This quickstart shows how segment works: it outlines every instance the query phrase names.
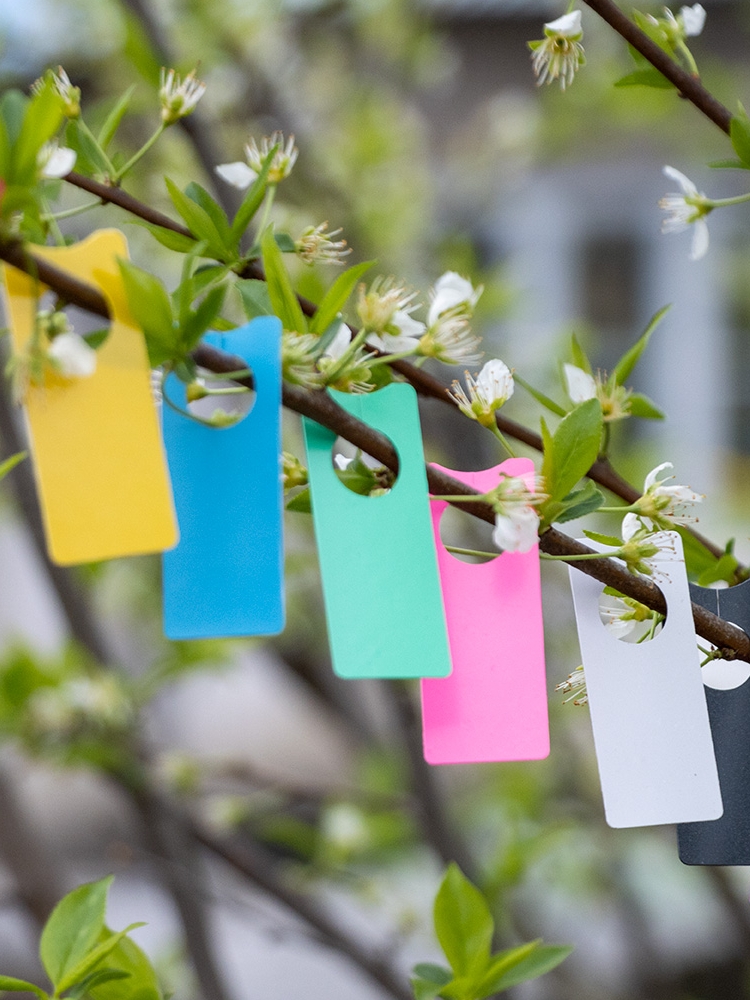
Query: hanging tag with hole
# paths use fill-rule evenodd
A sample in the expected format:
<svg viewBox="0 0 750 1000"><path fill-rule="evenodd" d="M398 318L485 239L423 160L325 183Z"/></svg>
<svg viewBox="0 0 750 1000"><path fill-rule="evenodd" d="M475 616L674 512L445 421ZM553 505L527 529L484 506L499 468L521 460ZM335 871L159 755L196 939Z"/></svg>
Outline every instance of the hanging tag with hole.
<svg viewBox="0 0 750 1000"><path fill-rule="evenodd" d="M384 496L362 496L348 489L334 473L332 450L337 435L308 419L303 420L308 460L312 506L334 671L345 678L408 678L449 675L451 667L431 523L416 392L408 384L392 384L372 394L353 395L330 390L332 398L349 413L390 438L399 455L399 473L393 486Z"/></svg>
<svg viewBox="0 0 750 1000"><path fill-rule="evenodd" d="M108 335L96 353L96 368L92 375L66 378L48 369L41 384L29 384L24 396L34 468L50 558L58 564L67 565L164 550L176 543L177 531L170 487L151 386L149 364L143 336L130 317L116 258L129 255L124 236L116 230L103 230L68 248L33 247L33 253L76 279L98 286L109 304L111 319ZM3 268L13 349L21 357L30 347L42 295L48 290L25 273L7 265Z"/></svg>
<svg viewBox="0 0 750 1000"><path fill-rule="evenodd" d="M164 631L169 638L182 639L277 634L284 626L281 448L280 431L281 362L280 358L281 322L274 317L262 317L229 332L206 334L204 342L243 358L253 375L255 396L249 413L230 427L213 427L198 423L163 403L163 429L180 528L180 544L163 558ZM183 410L187 405L185 385L172 375L165 384L165 396Z"/></svg>
<svg viewBox="0 0 750 1000"><path fill-rule="evenodd" d="M440 537L440 519L448 505L445 501L431 500L432 518L453 669L450 677L421 680L424 756L430 764L445 764L540 759L550 754L538 545L526 553L504 552L489 562L471 565L448 552ZM497 485L500 475L516 477L533 476L534 466L530 459L518 458L481 472L461 472L433 466L461 482L484 493Z"/></svg>
<svg viewBox="0 0 750 1000"><path fill-rule="evenodd" d="M600 617L599 601L604 585L571 566L570 572L577 624L607 822L612 827L631 827L714 819L722 814L722 803L697 649L681 540L677 532L662 532L654 537L662 550L653 580L661 589L667 603L667 619L661 632L649 641L635 643L623 641L608 632ZM585 545L606 552L605 547L584 539Z"/></svg>
<svg viewBox="0 0 750 1000"><path fill-rule="evenodd" d="M714 821L679 824L678 829L679 857L687 865L750 865L750 664L739 660L732 661L714 660L703 666L702 672L724 807L724 814ZM750 580L727 589L706 589L694 585L690 587L693 601L750 633Z"/></svg>

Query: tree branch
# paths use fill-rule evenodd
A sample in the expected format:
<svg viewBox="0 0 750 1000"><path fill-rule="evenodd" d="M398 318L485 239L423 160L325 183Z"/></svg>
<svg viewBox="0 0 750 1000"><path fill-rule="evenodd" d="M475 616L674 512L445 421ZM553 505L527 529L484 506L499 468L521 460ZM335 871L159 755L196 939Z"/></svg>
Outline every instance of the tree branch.
<svg viewBox="0 0 750 1000"><path fill-rule="evenodd" d="M675 86L680 94L688 100L725 133L729 134L732 113L708 91L704 88L699 79L689 74L670 58L668 54L653 41L624 14L612 0L583 0L587 5L598 14L627 42L642 55L668 80Z"/></svg>

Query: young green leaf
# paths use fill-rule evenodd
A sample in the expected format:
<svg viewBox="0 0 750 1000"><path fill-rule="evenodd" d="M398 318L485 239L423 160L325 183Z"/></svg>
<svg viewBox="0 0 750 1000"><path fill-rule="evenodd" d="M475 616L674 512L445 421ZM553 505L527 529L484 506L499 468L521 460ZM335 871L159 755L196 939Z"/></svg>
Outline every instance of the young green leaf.
<svg viewBox="0 0 750 1000"><path fill-rule="evenodd" d="M179 189L168 177L164 179L174 206L193 235L200 241L205 241L207 253L219 260L232 260L236 258L234 246L225 243L213 219L204 208L199 205Z"/></svg>
<svg viewBox="0 0 750 1000"><path fill-rule="evenodd" d="M609 535L586 529L582 530L586 537L605 545L619 548L623 544L621 539L616 536Z"/></svg>
<svg viewBox="0 0 750 1000"><path fill-rule="evenodd" d="M643 86L660 89L671 89L674 85L654 67L647 67L642 69L636 70L618 79L614 84L615 87Z"/></svg>
<svg viewBox="0 0 750 1000"><path fill-rule="evenodd" d="M490 950L494 927L494 921L486 901L481 893L463 874L455 863L450 864L436 897L434 907L434 920L436 934L455 977L483 975L490 960Z"/></svg>
<svg viewBox="0 0 750 1000"><path fill-rule="evenodd" d="M108 115L99 132L97 140L101 148L106 151L107 147L116 133L128 108L133 95L136 89L136 84L132 84L126 91L118 101Z"/></svg>
<svg viewBox="0 0 750 1000"><path fill-rule="evenodd" d="M231 247L233 243L229 221L224 211L215 199L210 195L208 191L196 182L190 182L185 189L185 195L202 208L212 220L221 239L225 246Z"/></svg>
<svg viewBox="0 0 750 1000"><path fill-rule="evenodd" d="M74 968L92 951L103 930L107 896L112 880L112 875L99 881L82 885L64 897L53 910L42 932L40 944L40 959L51 981L57 987L69 971Z"/></svg>
<svg viewBox="0 0 750 1000"><path fill-rule="evenodd" d="M474 1000L482 1000L494 993L499 992L502 987L499 985L507 974L537 950L541 944L540 940L536 940L498 953L493 956L485 974L477 985L474 995Z"/></svg>
<svg viewBox="0 0 750 1000"><path fill-rule="evenodd" d="M307 322L293 288L280 251L275 241L272 228L268 227L262 236L261 245L269 295L274 312L281 320L285 330L301 333L307 333Z"/></svg>
<svg viewBox="0 0 750 1000"><path fill-rule="evenodd" d="M112 165L106 154L87 130L82 127L78 120L68 122L65 133L68 146L76 151L77 155L76 167L80 170L84 170L104 176L111 171Z"/></svg>
<svg viewBox="0 0 750 1000"><path fill-rule="evenodd" d="M414 967L414 975L411 979L411 984L416 1000L434 1000L440 993L443 987L447 985L454 978L449 970L441 966L430 963L421 963Z"/></svg>
<svg viewBox="0 0 750 1000"><path fill-rule="evenodd" d="M514 372L513 379L528 392L542 405L556 415L562 417L566 415L566 410L543 393L532 386L524 379Z"/></svg>
<svg viewBox="0 0 750 1000"><path fill-rule="evenodd" d="M171 358L177 350L179 341L179 332L174 323L171 300L161 282L149 273L125 259L119 259L119 264L129 308L134 320L143 331L145 336L151 364L156 366Z"/></svg>
<svg viewBox="0 0 750 1000"><path fill-rule="evenodd" d="M275 233L274 238L278 247L282 253L295 253L295 243L291 236L287 233Z"/></svg>
<svg viewBox="0 0 750 1000"><path fill-rule="evenodd" d="M32 992L42 1000L48 1000L49 994L36 985L23 980L12 977L4 976L0 976L0 994L4 991L11 992Z"/></svg>
<svg viewBox="0 0 750 1000"><path fill-rule="evenodd" d="M650 320L644 332L633 346L625 352L615 366L613 373L617 384L623 385L629 377L649 342L651 336L663 317L672 306L668 304L656 312Z"/></svg>
<svg viewBox="0 0 750 1000"><path fill-rule="evenodd" d="M226 292L226 285L216 286L209 290L190 317L183 323L181 334L181 347L187 353L191 351L206 331L211 327L222 308Z"/></svg>
<svg viewBox="0 0 750 1000"><path fill-rule="evenodd" d="M189 253L193 251L199 243L196 240L181 233L137 219L128 220L131 224L138 225L148 230L155 239L161 244L171 250L181 253Z"/></svg>
<svg viewBox="0 0 750 1000"><path fill-rule="evenodd" d="M719 581L724 581L730 585L736 583L736 572L740 564L732 552L725 552L716 562L713 567L707 568L699 577L697 582L702 587L709 587Z"/></svg>
<svg viewBox="0 0 750 1000"><path fill-rule="evenodd" d="M4 478L9 472L25 458L26 458L29 452L23 451L11 456L0 464L0 480Z"/></svg>
<svg viewBox="0 0 750 1000"><path fill-rule="evenodd" d="M675 525L674 528L681 536L687 571L691 581L696 582L709 570L714 568L718 560L694 534L681 525Z"/></svg>
<svg viewBox="0 0 750 1000"><path fill-rule="evenodd" d="M740 110L738 114L731 119L730 126L730 139L733 147L739 158L744 165L750 166L750 120L741 105Z"/></svg>
<svg viewBox="0 0 750 1000"><path fill-rule="evenodd" d="M120 979L128 978L130 974L116 969L106 967L93 972L74 987L69 990L67 996L66 1000L84 1000L88 996L89 992L93 987Z"/></svg>
<svg viewBox="0 0 750 1000"><path fill-rule="evenodd" d="M741 160L729 158L715 161L712 161L707 164L710 168L717 169L739 169L750 170L750 164L743 163Z"/></svg>
<svg viewBox="0 0 750 1000"><path fill-rule="evenodd" d="M26 110L18 138L15 144L13 180L22 183L34 182L37 168L37 156L41 147L53 137L58 130L63 120L63 113L51 80L47 78L39 91L33 95L26 106Z"/></svg>
<svg viewBox="0 0 750 1000"><path fill-rule="evenodd" d="M327 330L341 312L355 288L357 283L367 270L373 266L374 261L359 264L347 269L338 275L325 294L310 322L310 332L321 334Z"/></svg>
<svg viewBox="0 0 750 1000"><path fill-rule="evenodd" d="M285 504L285 509L289 511L310 514L312 513L311 495L309 487L305 487Z"/></svg>
<svg viewBox="0 0 750 1000"><path fill-rule="evenodd" d="M89 987L88 994L92 1000L164 1000L154 968L146 955L138 945L129 937L123 937L115 946L107 958L107 968L118 970L128 975L117 982L110 981ZM106 928L102 936L103 941L106 935L112 936L112 932Z"/></svg>
<svg viewBox="0 0 750 1000"><path fill-rule="evenodd" d="M273 310L266 282L256 279L245 279L237 282L236 286L240 296L245 314L249 320L264 315L273 315Z"/></svg>
<svg viewBox="0 0 750 1000"><path fill-rule="evenodd" d="M112 934L90 951L74 966L68 969L56 985L56 992L61 993L66 991L89 976L100 962L110 955L119 942L132 930L145 925L142 921L130 925L123 930Z"/></svg>
<svg viewBox="0 0 750 1000"><path fill-rule="evenodd" d="M576 366L589 374L593 374L591 364L587 355L583 349L575 333L571 334L571 355L572 363Z"/></svg>
<svg viewBox="0 0 750 1000"><path fill-rule="evenodd" d="M545 484L545 490L549 493L550 487L554 480L555 471L554 456L554 447L552 435L543 417L540 420L541 434L543 446L543 457L541 471L541 475Z"/></svg>
<svg viewBox="0 0 750 1000"><path fill-rule="evenodd" d="M642 394L638 393L632 393L628 400L628 404L631 415L637 417L645 419L664 419L665 415L649 398Z"/></svg>
<svg viewBox="0 0 750 1000"><path fill-rule="evenodd" d="M253 217L261 205L266 192L268 174L277 150L275 145L269 152L263 163L260 171L246 193L240 206L236 213L231 226L231 235L233 243L236 247Z"/></svg>
<svg viewBox="0 0 750 1000"><path fill-rule="evenodd" d="M597 399L590 399L575 407L559 424L553 436L552 442L554 459L552 480L545 479L547 494L554 500L560 500L569 493L576 484L586 473L597 458L601 442L602 426L602 416L601 405Z"/></svg>
<svg viewBox="0 0 750 1000"><path fill-rule="evenodd" d="M481 994L486 997L492 994L505 991L519 984L538 977L547 973L559 965L574 949L570 946L540 945L528 955L515 963L513 967L504 972L499 974L492 984L487 983L490 992Z"/></svg>
<svg viewBox="0 0 750 1000"><path fill-rule="evenodd" d="M583 487L568 494L561 502L563 509L553 519L558 523L562 523L582 517L599 509L604 503L604 495L595 485L592 481L588 480Z"/></svg>

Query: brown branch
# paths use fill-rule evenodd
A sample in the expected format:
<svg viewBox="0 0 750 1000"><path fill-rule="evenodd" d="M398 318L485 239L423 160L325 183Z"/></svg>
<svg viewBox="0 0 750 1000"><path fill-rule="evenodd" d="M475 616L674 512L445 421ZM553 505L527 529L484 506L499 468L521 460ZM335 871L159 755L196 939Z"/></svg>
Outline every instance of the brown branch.
<svg viewBox="0 0 750 1000"><path fill-rule="evenodd" d="M398 472L397 453L389 440L345 411L325 391L312 391L284 382L282 389L282 401L284 406L312 419L333 431L383 463L389 469ZM639 577L634 576L610 560L603 558L574 564L577 568L655 610L664 613L664 599L657 587ZM715 645L742 659L750 660L750 640L745 633L695 604L692 612L700 635ZM555 529L550 529L540 537L540 547L545 552L563 556L591 554L591 550ZM244 360L201 344L193 354L196 363L219 373L244 367ZM430 492L437 494L480 495L461 483L427 466L427 475ZM495 514L489 504L479 502L460 505L468 512L491 523ZM106 301L87 286L87 299L98 307L92 311L106 315ZM14 264L18 259L24 270L28 270L28 261L25 254L18 254L18 245L14 245ZM48 266L44 271L54 290L57 270ZM6 259L6 245L0 243L0 259ZM65 285L65 293L69 295L74 282L70 281ZM71 301L82 304L75 296L71 294Z"/></svg>
<svg viewBox="0 0 750 1000"><path fill-rule="evenodd" d="M698 79L684 70L662 49L622 12L612 0L583 0L587 5L598 14L619 34L677 88L678 92L728 135L732 116L731 112L708 91L703 86Z"/></svg>

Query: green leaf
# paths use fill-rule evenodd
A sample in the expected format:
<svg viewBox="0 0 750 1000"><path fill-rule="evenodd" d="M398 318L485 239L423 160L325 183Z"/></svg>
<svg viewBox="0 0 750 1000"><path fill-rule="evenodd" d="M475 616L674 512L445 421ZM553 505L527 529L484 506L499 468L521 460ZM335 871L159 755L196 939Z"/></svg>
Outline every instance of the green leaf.
<svg viewBox="0 0 750 1000"><path fill-rule="evenodd" d="M571 353L572 363L576 366L589 374L593 374L591 364L588 357L582 347L574 332L571 336Z"/></svg>
<svg viewBox="0 0 750 1000"><path fill-rule="evenodd" d="M698 578L698 584L703 587L709 587L713 584L719 581L725 581L732 586L736 581L736 572L740 564L732 552L726 552L715 562L714 566L707 568Z"/></svg>
<svg viewBox="0 0 750 1000"><path fill-rule="evenodd" d="M184 323L182 328L181 343L183 350L187 353L192 350L202 336L213 324L216 317L222 308L226 292L226 285L220 285L209 290L190 318Z"/></svg>
<svg viewBox="0 0 750 1000"><path fill-rule="evenodd" d="M6 991L11 992L31 992L35 994L43 1000L47 1000L48 994L41 988L33 984L23 980L12 977L4 976L0 976L0 992Z"/></svg>
<svg viewBox="0 0 750 1000"><path fill-rule="evenodd" d="M430 963L421 963L414 967L414 975L411 979L411 984L416 1000L434 1000L445 986L452 981L453 977L450 971L442 966Z"/></svg>
<svg viewBox="0 0 750 1000"><path fill-rule="evenodd" d="M75 150L77 154L76 168L85 172L89 172L101 175L107 175L110 171L112 166L106 155L88 131L80 125L79 120L69 121L66 130L66 141L69 147Z"/></svg>
<svg viewBox="0 0 750 1000"><path fill-rule="evenodd" d="M554 480L555 469L554 464L554 446L552 436L543 417L540 419L541 433L543 445L543 459L542 463L541 474L545 484L545 488L548 492Z"/></svg>
<svg viewBox="0 0 750 1000"><path fill-rule="evenodd" d="M35 179L37 167L37 155L42 146L52 138L58 130L63 120L63 115L59 100L51 80L47 78L39 92L33 95L27 104L22 126L15 145L13 179L20 183L29 182Z"/></svg>
<svg viewBox="0 0 750 1000"><path fill-rule="evenodd" d="M481 893L463 874L455 863L450 864L436 897L434 907L434 920L436 934L455 976L475 976L483 974L489 962L491 942L494 930L494 921L486 901Z"/></svg>
<svg viewBox="0 0 750 1000"><path fill-rule="evenodd" d="M570 946L539 945L526 957L515 963L513 967L498 975L487 992L481 995L486 997L494 993L506 991L519 984L538 977L550 971L559 965L574 949Z"/></svg>
<svg viewBox="0 0 750 1000"><path fill-rule="evenodd" d="M0 480L2 479L29 454L26 450L21 452L17 453L0 463Z"/></svg>
<svg viewBox="0 0 750 1000"><path fill-rule="evenodd" d="M136 89L136 84L132 84L118 101L108 115L99 132L97 140L101 148L105 150L114 136L128 108L133 95Z"/></svg>
<svg viewBox="0 0 750 1000"><path fill-rule="evenodd" d="M516 373L514 373L512 378L534 397L539 403L558 416L564 417L567 411L539 390L537 390Z"/></svg>
<svg viewBox="0 0 750 1000"><path fill-rule="evenodd" d="M289 511L310 514L312 513L311 495L309 487L305 487L285 504L285 509Z"/></svg>
<svg viewBox="0 0 750 1000"><path fill-rule="evenodd" d="M151 364L156 366L171 358L177 351L179 340L179 332L174 325L171 301L164 287L158 279L125 259L119 259L119 265L131 314L145 334Z"/></svg>
<svg viewBox="0 0 750 1000"><path fill-rule="evenodd" d="M94 948L77 964L68 970L56 986L56 992L61 993L66 991L87 978L99 963L110 954L121 940L132 930L145 925L142 921L130 925L123 930L112 934Z"/></svg>
<svg viewBox="0 0 750 1000"><path fill-rule="evenodd" d="M628 403L631 415L637 417L647 419L665 419L665 414L660 410L656 406L647 396L639 393L632 393L628 400Z"/></svg>
<svg viewBox="0 0 750 1000"><path fill-rule="evenodd" d="M231 248L234 243L228 218L225 212L218 203L205 188L195 182L190 182L185 189L185 195L202 208L209 216L213 222L225 246Z"/></svg>
<svg viewBox="0 0 750 1000"><path fill-rule="evenodd" d="M605 498L603 494L592 481L587 481L583 488L570 493L562 499L563 509L555 518L555 522L562 523L582 517L597 510L604 504Z"/></svg>
<svg viewBox="0 0 750 1000"><path fill-rule="evenodd" d="M575 407L559 424L553 436L552 443L554 456L552 481L546 480L546 490L552 500L559 500L566 496L576 484L586 473L598 456L602 431L602 411L598 399L590 399Z"/></svg>
<svg viewBox="0 0 750 1000"><path fill-rule="evenodd" d="M185 235L163 227L136 219L131 219L131 224L138 225L148 230L155 239L161 244L171 250L182 253L191 253L199 243L191 237Z"/></svg>
<svg viewBox="0 0 750 1000"><path fill-rule="evenodd" d="M672 306L667 304L654 314L643 333L633 346L625 352L615 366L613 372L617 384L623 385L629 377L649 342L651 336L663 317Z"/></svg>
<svg viewBox="0 0 750 1000"><path fill-rule="evenodd" d="M275 233L274 236L276 243L282 253L295 253L295 242L289 234L285 233Z"/></svg>
<svg viewBox="0 0 750 1000"><path fill-rule="evenodd" d="M750 169L750 165L744 163L740 160L730 159L724 159L710 162L709 161L708 166L715 169L743 169L747 170Z"/></svg>
<svg viewBox="0 0 750 1000"><path fill-rule="evenodd" d="M730 124L730 138L732 145L740 160L745 165L750 166L750 120L741 105L739 114L732 118Z"/></svg>
<svg viewBox="0 0 750 1000"><path fill-rule="evenodd" d="M585 529L583 532L586 537L605 545L619 548L623 544L622 540L616 536L612 536L594 531Z"/></svg>
<svg viewBox="0 0 750 1000"><path fill-rule="evenodd" d="M110 327L105 327L82 334L83 338L90 347L95 350L99 348L106 340L110 332Z"/></svg>
<svg viewBox="0 0 750 1000"><path fill-rule="evenodd" d="M480 1000L494 993L498 992L500 988L499 984L508 973L526 959L539 948L541 941L537 940L498 953L494 955L485 975L478 984L474 995L476 1000Z"/></svg>
<svg viewBox="0 0 750 1000"><path fill-rule="evenodd" d="M373 266L374 261L369 261L349 268L338 275L325 294L310 322L310 331L319 335L327 330L341 312L355 288L357 283L367 270Z"/></svg>
<svg viewBox="0 0 750 1000"><path fill-rule="evenodd" d="M200 241L205 241L208 253L220 260L236 259L235 248L231 245L226 245L212 218L204 208L199 205L180 190L169 178L164 178L173 204L191 232Z"/></svg>
<svg viewBox="0 0 750 1000"><path fill-rule="evenodd" d="M68 992L68 996L69 1000L84 1000L91 988L114 980L128 978L130 974L116 969L107 967L93 972Z"/></svg>
<svg viewBox="0 0 750 1000"><path fill-rule="evenodd" d="M636 70L618 79L614 84L615 87L643 86L660 89L671 89L674 85L654 67L648 67Z"/></svg>
<svg viewBox="0 0 750 1000"><path fill-rule="evenodd" d="M237 282L236 286L241 298L244 311L249 320L264 315L273 315L273 310L266 282L256 279L244 279Z"/></svg>
<svg viewBox="0 0 750 1000"><path fill-rule="evenodd" d="M107 896L112 880L112 875L99 881L82 885L64 897L53 910L42 932L40 944L40 959L51 981L57 987L69 971L78 965L94 947L104 927L104 922Z"/></svg>
<svg viewBox="0 0 750 1000"><path fill-rule="evenodd" d="M261 244L270 300L275 314L281 319L284 329L288 331L302 333L308 332L307 322L300 306L284 264L281 253L275 241L272 228L268 227L262 237Z"/></svg>
<svg viewBox="0 0 750 1000"><path fill-rule="evenodd" d="M16 89L12 89L5 92L0 99L0 113L6 127L9 142L14 146L17 141L22 128L29 100L23 93Z"/></svg>
<svg viewBox="0 0 750 1000"><path fill-rule="evenodd" d="M107 967L126 973L128 978L95 986L89 989L89 994L92 1000L164 1000L154 968L146 955L131 938L125 937L118 942L107 958ZM102 938L113 933L106 928Z"/></svg>
<svg viewBox="0 0 750 1000"><path fill-rule="evenodd" d="M231 234L233 243L236 247L261 204L266 192L268 175L277 147L272 147L263 163L260 171L246 193L240 206L236 213L231 226Z"/></svg>

